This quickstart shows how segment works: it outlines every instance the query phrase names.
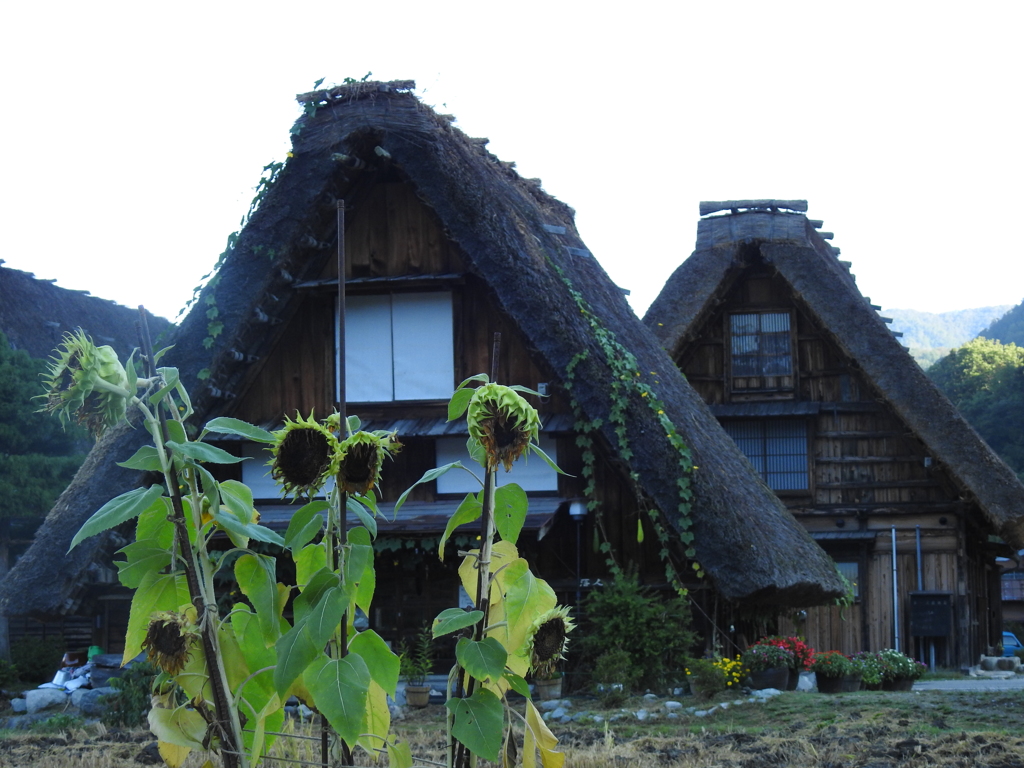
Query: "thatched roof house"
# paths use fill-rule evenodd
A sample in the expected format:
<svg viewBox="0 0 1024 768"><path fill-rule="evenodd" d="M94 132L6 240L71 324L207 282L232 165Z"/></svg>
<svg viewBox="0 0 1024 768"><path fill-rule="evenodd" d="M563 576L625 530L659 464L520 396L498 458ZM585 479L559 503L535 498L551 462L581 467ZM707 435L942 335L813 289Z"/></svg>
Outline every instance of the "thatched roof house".
<svg viewBox="0 0 1024 768"><path fill-rule="evenodd" d="M7 337L12 348L24 350L33 358L48 359L66 334L80 328L93 338L96 344L112 346L123 359L138 345L136 329L138 311L91 295L86 291L72 290L59 287L51 280L42 280L29 273L3 266L0 259L0 329ZM149 314L148 318L153 334L160 334L170 325L168 321Z"/></svg>
<svg viewBox="0 0 1024 768"><path fill-rule="evenodd" d="M643 319L728 431L741 444L794 515L858 585L859 601L843 620L823 609L812 612L805 632L815 645L851 651L889 647L900 637L943 635L940 660L950 665L974 662L977 653L1000 641L997 557L1024 546L1024 487L1010 468L991 450L917 364L857 286L848 261L840 261L830 233L818 231L823 223L806 218L807 201L749 200L702 204L695 251L676 270ZM912 619L915 586L941 602L946 620L940 629L926 628ZM893 616L893 559L898 560L899 615Z"/></svg>
<svg viewBox="0 0 1024 768"><path fill-rule="evenodd" d="M347 288L440 281L461 285L475 304L485 304L514 327L533 365L578 403L583 419L602 421L594 437L613 458L620 439L608 417L615 403L616 365L630 363L608 344L611 338L635 357L634 375L663 400L665 413L694 455L693 510L696 556L721 594L731 600L803 606L829 600L842 592L832 563L764 486L650 333L643 326L576 233L572 210L487 152L484 141L469 138L411 93L412 82L354 84L299 96L307 111L293 130L293 152L241 234L223 266L215 292L223 328L210 349L203 347L209 324L202 301L183 322L167 361L181 370L201 420L232 413L260 387L287 388L330 373L308 356L299 359L300 370L284 371L267 356L290 354L310 341L311 333L295 331L306 296L338 278L324 278L337 259L339 200L356 216L373 204L372 193L386 180L400 182L439 225L445 242L422 243L422 253L451 253L446 273L432 267L417 275L406 252L401 273L388 272L395 256L384 233L362 232L365 262L347 268ZM96 506L96 499L80 500L77 492L91 483L90 473L84 471L60 501L41 536L47 550L23 561L4 585L0 606L7 611L52 611L64 602L78 576L60 560L74 531ZM635 492L664 512L669 525L679 504L679 457L657 415L636 387L624 387L626 437L633 454L615 460L624 478L635 472ZM121 432L100 442L113 455L129 455L138 434ZM29 588L43 571L62 574L49 595ZM412 226L389 208L391 228ZM309 411L299 393L289 407ZM575 374L569 390L565 371L575 363ZM111 484L108 496L124 488Z"/></svg>

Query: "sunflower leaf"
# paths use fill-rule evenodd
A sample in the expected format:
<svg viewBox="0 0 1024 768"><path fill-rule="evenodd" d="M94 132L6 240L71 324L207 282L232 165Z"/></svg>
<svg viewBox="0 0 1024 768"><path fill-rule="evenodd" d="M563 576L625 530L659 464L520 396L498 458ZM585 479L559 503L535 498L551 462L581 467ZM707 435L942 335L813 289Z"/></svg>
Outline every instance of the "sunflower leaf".
<svg viewBox="0 0 1024 768"><path fill-rule="evenodd" d="M204 434L211 432L219 434L226 434L240 436L256 442L271 444L275 441L275 437L269 432L242 420L226 417L218 417L207 423L204 429Z"/></svg>
<svg viewBox="0 0 1024 768"><path fill-rule="evenodd" d="M74 537L68 550L70 552L79 543L85 539L134 518L158 502L163 493L163 486L153 485L148 488L138 488L120 495L109 501L90 517Z"/></svg>
<svg viewBox="0 0 1024 768"><path fill-rule="evenodd" d="M432 635L434 639L475 624L483 618L484 614L481 610L466 611L461 608L450 608L441 612L434 620L432 626Z"/></svg>
<svg viewBox="0 0 1024 768"><path fill-rule="evenodd" d="M448 522L444 533L440 540L438 547L438 552L440 559L444 559L445 544L450 536L459 526L479 519L482 513L482 504L479 498L473 494L468 494L450 518Z"/></svg>

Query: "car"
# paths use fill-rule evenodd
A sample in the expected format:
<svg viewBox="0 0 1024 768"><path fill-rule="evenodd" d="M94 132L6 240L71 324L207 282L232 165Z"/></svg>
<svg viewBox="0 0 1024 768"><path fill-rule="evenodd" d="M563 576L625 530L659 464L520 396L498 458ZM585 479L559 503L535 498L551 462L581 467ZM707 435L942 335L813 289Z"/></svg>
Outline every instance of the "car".
<svg viewBox="0 0 1024 768"><path fill-rule="evenodd" d="M1013 657L1016 651L1024 648L1024 646L1014 633L1005 630L1002 634L1003 657Z"/></svg>

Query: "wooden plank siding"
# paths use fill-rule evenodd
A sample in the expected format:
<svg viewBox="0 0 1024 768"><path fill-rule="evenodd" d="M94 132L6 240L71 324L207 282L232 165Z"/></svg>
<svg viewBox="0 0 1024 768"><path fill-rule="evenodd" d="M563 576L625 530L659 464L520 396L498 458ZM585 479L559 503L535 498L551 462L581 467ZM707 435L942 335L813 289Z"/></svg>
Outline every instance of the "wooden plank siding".
<svg viewBox="0 0 1024 768"><path fill-rule="evenodd" d="M890 531L897 527L901 649L914 651L910 630L909 593L918 589L914 531L921 526L923 590L953 592L957 597L954 635L938 645L938 662L946 667L972 663L985 645L995 643L998 605L990 555L964 543L966 539L986 540L985 532L963 530L970 511L947 471L933 461L924 445L890 407L854 361L849 358L782 277L766 266L749 266L729 285L722 285L715 305L692 338L676 351L675 360L690 382L721 419L803 418L808 426L808 489L778 491L788 508L837 561L859 562L860 595L856 604L841 610L835 606L809 607L803 620L780 619L779 630L805 635L812 646L849 653L893 647L894 633ZM794 362L793 392L750 390L749 380L731 379L730 314L790 311Z"/></svg>

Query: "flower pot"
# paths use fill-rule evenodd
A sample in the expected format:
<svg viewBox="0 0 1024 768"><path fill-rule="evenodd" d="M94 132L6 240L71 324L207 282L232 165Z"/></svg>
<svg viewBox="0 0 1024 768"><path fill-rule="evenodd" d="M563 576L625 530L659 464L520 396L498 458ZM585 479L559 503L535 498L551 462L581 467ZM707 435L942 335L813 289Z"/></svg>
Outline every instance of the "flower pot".
<svg viewBox="0 0 1024 768"><path fill-rule="evenodd" d="M538 699L543 700L552 700L561 698L562 694L562 677L550 679L535 679L535 689Z"/></svg>
<svg viewBox="0 0 1024 768"><path fill-rule="evenodd" d="M420 708L424 708L429 704L429 700L431 688L428 686L416 686L406 685L405 690L406 703L411 707Z"/></svg>
<svg viewBox="0 0 1024 768"><path fill-rule="evenodd" d="M889 691L907 692L912 690L914 681L912 678L899 677L891 680L885 680L882 684L882 690Z"/></svg>
<svg viewBox="0 0 1024 768"><path fill-rule="evenodd" d="M840 676L826 676L819 672L815 673L818 692L830 694L855 692L861 690L862 680L862 676L860 672L851 673Z"/></svg>
<svg viewBox="0 0 1024 768"><path fill-rule="evenodd" d="M786 690L789 678L790 671L788 667L781 667L779 668L771 668L761 671L749 673L749 683L751 688L758 689L774 688L780 690Z"/></svg>
<svg viewBox="0 0 1024 768"><path fill-rule="evenodd" d="M800 678L800 669L789 668L789 678L785 690L788 691L793 691L797 690Z"/></svg>

